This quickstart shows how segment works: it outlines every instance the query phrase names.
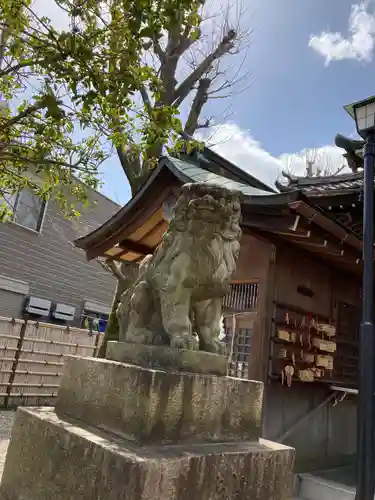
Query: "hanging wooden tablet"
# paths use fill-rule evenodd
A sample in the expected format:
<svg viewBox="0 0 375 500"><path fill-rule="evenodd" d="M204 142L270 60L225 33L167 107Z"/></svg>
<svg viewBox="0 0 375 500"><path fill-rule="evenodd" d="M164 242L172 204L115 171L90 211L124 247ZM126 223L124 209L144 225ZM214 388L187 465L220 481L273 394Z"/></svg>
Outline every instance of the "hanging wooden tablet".
<svg viewBox="0 0 375 500"><path fill-rule="evenodd" d="M336 342L325 340L322 339L318 337L314 337L312 340L312 345L318 349L325 352L329 352L331 353L336 352Z"/></svg>

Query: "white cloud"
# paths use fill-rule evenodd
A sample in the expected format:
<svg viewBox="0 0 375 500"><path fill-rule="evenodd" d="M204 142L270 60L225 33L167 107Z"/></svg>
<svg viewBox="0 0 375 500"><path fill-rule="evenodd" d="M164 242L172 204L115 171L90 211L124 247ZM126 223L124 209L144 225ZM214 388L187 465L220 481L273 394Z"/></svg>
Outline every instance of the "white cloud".
<svg viewBox="0 0 375 500"><path fill-rule="evenodd" d="M282 170L289 170L293 175L300 176L306 175L306 158L314 162L313 172L318 167L327 168L330 172L334 173L345 164L342 150L332 145L328 145L310 150L283 154L278 157L272 155L263 149L260 143L254 139L248 131L240 129L236 124L226 124L213 127L209 130L202 129L197 135L199 139L207 140L212 149L245 171L250 173L270 186L274 186L275 180L281 176ZM342 172L349 171L347 166Z"/></svg>
<svg viewBox="0 0 375 500"><path fill-rule="evenodd" d="M227 124L214 126L209 130L202 129L199 135L201 139L209 139L208 143L218 153L246 171L273 187L276 179L281 176L281 171L288 169L295 175L302 176L306 173L306 156L304 152L285 153L278 157L272 155L262 148L261 144L251 136L249 131L241 129L235 124ZM352 32L353 46L363 46L362 33L374 33L370 35L372 43L370 53L372 50L375 31L368 22L366 30L366 21L369 17L375 24L374 19L366 12L365 5L353 6L350 21L350 28ZM34 7L37 13L49 17L57 29L69 29L69 17L61 11L55 2L47 2L43 0L35 0ZM313 156L316 160L315 165L325 165L329 162L333 172L343 165L342 151L334 146L327 145L307 154L309 158ZM113 167L118 165L116 158L115 165L111 163L110 174L106 168L104 177L105 185L104 191L113 197L116 191L115 186L122 182L123 174L119 169L116 175L113 175ZM122 203L130 196L130 192L122 193L118 197ZM217 0L211 0L211 4L217 8L212 11L219 12ZM322 37L313 37L309 45L316 49L314 40ZM336 34L344 44L350 42L343 39L341 34ZM211 17L208 23L213 22Z"/></svg>
<svg viewBox="0 0 375 500"><path fill-rule="evenodd" d="M215 126L208 130L202 128L197 135L199 139L207 140L212 149L242 169L256 176L261 180L269 185L273 185L277 175L281 172L282 166L281 160L271 155L262 148L259 142L252 138L249 132L241 129L236 124L227 124Z"/></svg>
<svg viewBox="0 0 375 500"><path fill-rule="evenodd" d="M326 65L335 60L353 59L366 62L371 62L375 44L375 13L368 10L369 2L363 2L352 6L349 19L348 36L344 37L342 33L336 32L323 32L319 35L310 37L309 47L310 47L325 58Z"/></svg>

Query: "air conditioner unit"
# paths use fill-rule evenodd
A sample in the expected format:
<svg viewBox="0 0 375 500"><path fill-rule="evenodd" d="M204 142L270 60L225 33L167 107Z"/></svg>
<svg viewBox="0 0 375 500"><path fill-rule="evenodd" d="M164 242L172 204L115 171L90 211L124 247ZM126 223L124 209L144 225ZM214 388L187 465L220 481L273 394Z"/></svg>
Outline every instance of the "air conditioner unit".
<svg viewBox="0 0 375 500"><path fill-rule="evenodd" d="M75 309L74 307L63 304L58 304L58 302L55 306L52 314L55 319L67 321L72 321L74 318L75 313Z"/></svg>
<svg viewBox="0 0 375 500"><path fill-rule="evenodd" d="M26 298L25 308L25 312L35 315L39 316L48 317L50 313L51 305L51 301L43 299L36 297L30 296Z"/></svg>

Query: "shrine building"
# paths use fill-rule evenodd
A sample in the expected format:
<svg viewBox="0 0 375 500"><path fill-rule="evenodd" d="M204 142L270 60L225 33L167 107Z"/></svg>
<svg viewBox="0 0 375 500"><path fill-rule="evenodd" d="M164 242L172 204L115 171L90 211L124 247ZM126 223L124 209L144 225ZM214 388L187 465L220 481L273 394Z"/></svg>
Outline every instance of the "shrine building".
<svg viewBox="0 0 375 500"><path fill-rule="evenodd" d="M231 354L228 366L228 375L264 381L265 399L263 421L263 436L297 448L297 470L336 466L353 462L356 451L356 427L358 348L358 331L360 322L362 263L362 202L363 176L361 171L331 177L287 178L288 184L279 184L273 189L206 148L201 151L172 157L162 157L146 183L127 204L98 229L76 241L76 246L84 250L89 260L100 257L112 260L140 263L146 255L154 252L167 228L168 215L182 185L191 182L206 182L238 190L243 193L241 251L230 293L223 300L226 337ZM359 153L354 156L357 164L362 162Z"/></svg>

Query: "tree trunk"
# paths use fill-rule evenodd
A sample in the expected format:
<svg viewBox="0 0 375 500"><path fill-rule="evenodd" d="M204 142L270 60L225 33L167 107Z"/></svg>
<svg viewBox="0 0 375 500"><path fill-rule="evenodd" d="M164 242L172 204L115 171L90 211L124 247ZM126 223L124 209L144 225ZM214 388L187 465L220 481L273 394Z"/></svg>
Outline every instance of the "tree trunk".
<svg viewBox="0 0 375 500"><path fill-rule="evenodd" d="M118 341L118 325L116 313L122 294L126 288L126 280L117 280L116 290L112 304L112 308L109 317L107 325L105 331L104 338L98 353L98 358L105 358L107 345L108 341Z"/></svg>
<svg viewBox="0 0 375 500"><path fill-rule="evenodd" d="M117 282L116 289L108 322L106 327L103 341L97 356L100 358L105 358L106 354L107 343L110 341L118 341L118 324L116 312L123 292L133 284L137 276L138 267L136 265L132 265L128 263L124 263L121 267L121 273L124 277L118 279Z"/></svg>
<svg viewBox="0 0 375 500"><path fill-rule="evenodd" d="M117 284L111 310L105 332L103 341L98 353L97 357L101 358L105 358L106 354L107 343L110 341L118 341L118 324L116 312L122 295L126 289L130 287L134 282L137 276L138 269L138 265L125 262L121 264L121 272L122 278L117 276ZM141 172L141 164L133 158L129 157L124 149L118 146L117 151L123 169L131 187L132 195L133 197L146 180L150 172L146 171L142 177Z"/></svg>

